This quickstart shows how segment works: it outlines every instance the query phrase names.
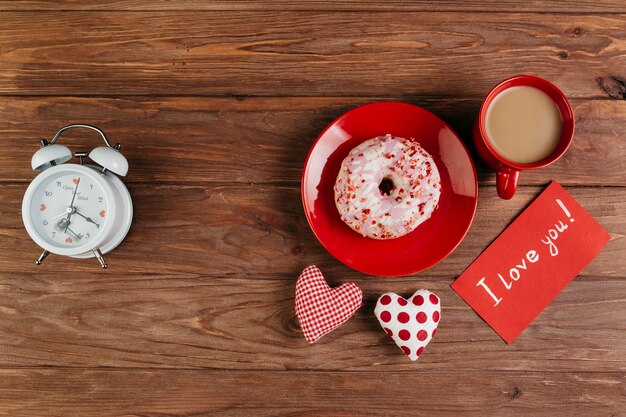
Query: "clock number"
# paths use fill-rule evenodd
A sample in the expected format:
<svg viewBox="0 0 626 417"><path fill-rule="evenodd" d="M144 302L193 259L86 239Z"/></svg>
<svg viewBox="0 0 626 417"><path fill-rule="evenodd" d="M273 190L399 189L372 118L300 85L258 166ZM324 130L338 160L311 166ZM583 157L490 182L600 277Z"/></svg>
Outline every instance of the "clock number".
<svg viewBox="0 0 626 417"><path fill-rule="evenodd" d="M43 225L46 226L49 224L47 220L45 218L43 221Z"/></svg>
<svg viewBox="0 0 626 417"><path fill-rule="evenodd" d="M56 233L56 231L53 231L52 233L53 239L55 237Z"/></svg>
<svg viewBox="0 0 626 417"><path fill-rule="evenodd" d="M103 201L103 197L98 197L98 202L102 203L101 202Z"/></svg>
<svg viewBox="0 0 626 417"><path fill-rule="evenodd" d="M93 190L93 184L88 184L90 185L90 189Z"/></svg>
<svg viewBox="0 0 626 417"><path fill-rule="evenodd" d="M61 182L59 181L56 182L57 186L57 187L61 187Z"/></svg>
<svg viewBox="0 0 626 417"><path fill-rule="evenodd" d="M86 233L85 238L88 239L90 238L90 233Z"/></svg>
<svg viewBox="0 0 626 417"><path fill-rule="evenodd" d="M52 192L50 191L45 191L45 195L46 197L50 197L52 194Z"/></svg>

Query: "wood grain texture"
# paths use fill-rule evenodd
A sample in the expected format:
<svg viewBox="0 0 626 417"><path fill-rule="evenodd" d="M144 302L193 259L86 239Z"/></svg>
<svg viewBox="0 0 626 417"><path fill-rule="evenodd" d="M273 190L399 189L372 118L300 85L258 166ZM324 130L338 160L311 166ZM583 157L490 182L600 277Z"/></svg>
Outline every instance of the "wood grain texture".
<svg viewBox="0 0 626 417"><path fill-rule="evenodd" d="M306 265L315 264L325 271L341 273L348 270L324 250L310 231L302 209L299 188L272 186L216 186L206 185L170 186L137 184L129 188L135 204L134 219L130 234L119 248L109 256L109 271L97 271L92 262L51 256L41 268L62 273L82 272L97 275L136 273L151 274L174 274L185 273L216 276L233 275L255 279L256 274L274 273L292 281ZM514 200L507 201L499 200L493 187L481 187L476 217L468 235L451 256L428 271L428 276L457 277L541 191L543 187L524 187L519 189ZM626 277L626 267L623 257L626 246L626 188L603 188L601 200L594 188L568 188L573 197L610 232L612 239L598 256L585 270L584 274L608 277ZM31 267L40 250L28 237L21 223L20 210L22 196L26 185L4 185L0 200L0 267L2 271L18 273Z"/></svg>
<svg viewBox="0 0 626 417"><path fill-rule="evenodd" d="M328 123L350 108L381 99L376 97L362 98L272 98L145 97L97 98L55 97L20 98L5 97L0 100L0 140L4 146L0 149L0 182L29 182L34 176L29 161L41 138L52 136L63 124L77 121L90 123L103 128L113 142L122 142L124 155L129 159L130 170L125 182L159 182L188 184L213 182L228 183L299 183L306 156L315 139ZM560 161L547 168L522 173L521 184L545 185L553 178L566 185L626 186L626 142L623 138L623 125L626 118L626 100L588 100L574 99L577 128L573 145ZM471 128L481 100L461 99L437 99L423 100L409 96L395 98L420 105L440 116L455 128L472 151ZM62 137L62 141L74 150L89 150L98 145L98 137L89 133L82 132ZM496 175L475 156L481 184L494 184Z"/></svg>
<svg viewBox="0 0 626 417"><path fill-rule="evenodd" d="M436 369L445 362L447 369L598 371L626 370L623 342L626 330L622 323L626 270L623 260L626 229L626 188L606 188L599 200L595 188L571 188L567 189L611 234L612 240L598 257L511 347L505 345L448 286L540 191L542 187L522 187L513 201L499 201L492 186L481 187L478 213L471 231L453 255L432 269L414 277L392 279L367 277L349 270L324 251L309 230L303 215L297 187L227 185L167 186L136 184L130 188L135 202L135 220L130 235L119 249L108 257L110 269L102 272L91 262L50 256L39 270L31 266L38 250L20 225L19 207L24 186L7 184L0 195L0 268L3 272L0 293L0 366L87 366L252 369L312 369L339 370L413 369L373 320L372 311L377 295L391 289L407 294L420 287L432 289L445 300L441 330L420 364L424 369ZM320 266L334 285L353 279L365 292L366 304L350 323L309 348L299 333L293 311L294 282L300 271L311 262ZM554 341L559 339L561 348L554 350Z"/></svg>
<svg viewBox="0 0 626 417"><path fill-rule="evenodd" d="M197 371L187 370L165 371L134 370L121 372L114 370L12 369L0 371L0 414L19 417L39 415L41 409L50 410L46 417L76 416L97 416L106 417L139 416L302 416L342 417L347 416L389 416L390 408L398 416L415 416L417 412L447 416L539 416L570 417L576 415L592 415L621 417L625 415L625 373L573 373L569 374L492 372L465 373L417 372L406 373L384 372L375 375L356 372L273 372L261 374L247 371Z"/></svg>
<svg viewBox="0 0 626 417"><path fill-rule="evenodd" d="M405 0L199 1L0 0L0 417L112 416L418 416L626 416L626 174L626 72L626 4L622 1ZM469 144L471 125L482 98L497 81L520 72L538 75L555 82L572 99L577 121L576 139L567 154L550 168L522 173L522 186L511 202L496 198L493 173L478 162L480 197L475 222L459 248L441 264L415 276L391 279L364 276L339 263L320 246L307 225L300 202L299 179L306 154L317 134L336 116L355 106L378 100L398 100L418 104L444 118ZM512 345L506 345L448 286L546 186L555 178L610 232L611 240L597 258L575 279ZM135 204L135 221L126 242L108 256L109 270L101 271L94 261L49 257L40 268L33 265L39 250L24 231L19 214L24 189L34 176L28 165L38 141L70 122L88 122L104 128L113 142L121 142L131 165L127 181ZM351 280L364 290L364 305L348 323L309 347L303 339L294 312L294 281L303 268L315 262L334 286ZM416 364L408 361L372 317L376 297L387 290L409 295L417 288L430 288L443 299L442 321L437 336ZM98 141L71 134L63 141L75 150L90 150Z"/></svg>
<svg viewBox="0 0 626 417"><path fill-rule="evenodd" d="M626 12L626 5L619 0L578 1L574 3L564 0L528 0L521 2L514 0L447 0L434 2L426 0L391 0L382 2L363 0L307 0L295 1L283 0L269 1L247 0L221 0L217 1L207 0L116 0L112 1L94 0L23 0L0 0L0 10L23 11L52 11L67 10L118 11L122 10L143 11L187 11L191 10L206 11L282 11L286 10L305 11L365 11L369 12L384 11L470 11L493 12L555 12L560 14L575 12L600 13L604 14Z"/></svg>
<svg viewBox="0 0 626 417"><path fill-rule="evenodd" d="M573 281L512 345L507 345L449 286L453 280L421 276L410 279L376 279L359 276L345 277L336 273L326 274L333 286L349 280L364 290L364 304L350 321L313 345L307 345L299 329L294 311L295 276L269 275L247 278L223 278L191 274L163 275L132 274L114 277L46 273L4 274L0 296L0 367L50 366L140 368L195 368L255 370L315 370L380 372L403 371L425 373L453 370L457 372L506 371L605 372L626 371L626 326L622 319L626 314L626 283L624 279L583 278ZM408 360L377 323L373 311L379 294L391 290L409 296L418 288L428 288L442 298L442 319L436 335L416 364Z"/></svg>
<svg viewBox="0 0 626 417"><path fill-rule="evenodd" d="M3 12L0 16L0 48L3 64L0 74L0 94L31 95L148 95L152 94L242 96L276 96L277 92L291 96L396 96L481 98L498 80L520 73L536 74L556 83L571 98L609 97L609 92L619 88L624 79L626 22L624 15L604 15L504 13L421 13L225 12L213 11L169 12L77 12Z"/></svg>

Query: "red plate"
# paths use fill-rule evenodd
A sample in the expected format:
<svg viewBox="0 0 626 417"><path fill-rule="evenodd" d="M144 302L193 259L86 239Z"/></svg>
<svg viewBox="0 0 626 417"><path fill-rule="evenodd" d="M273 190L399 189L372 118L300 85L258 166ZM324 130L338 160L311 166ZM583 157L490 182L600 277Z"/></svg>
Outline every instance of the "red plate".
<svg viewBox="0 0 626 417"><path fill-rule="evenodd" d="M433 114L419 107L399 102L380 102L362 106L349 111L334 121L322 132L313 145L306 160L302 180L302 198L307 219L314 233L323 246L340 261L354 269L367 274L385 276L409 275L431 267L445 258L457 247L469 229L476 210L478 189L476 172L468 151L456 133L444 122ZM352 148L365 140L388 133L401 137L414 139L431 154L438 168L442 182L442 191L438 207L430 218L412 232L400 238L389 240L377 240L364 237L350 229L341 219L334 202L334 184L342 162Z"/></svg>

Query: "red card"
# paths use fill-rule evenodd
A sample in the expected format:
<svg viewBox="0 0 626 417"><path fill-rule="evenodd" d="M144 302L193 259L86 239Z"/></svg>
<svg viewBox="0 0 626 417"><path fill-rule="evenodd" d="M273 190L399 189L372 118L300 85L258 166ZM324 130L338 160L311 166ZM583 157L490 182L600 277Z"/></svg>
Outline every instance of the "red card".
<svg viewBox="0 0 626 417"><path fill-rule="evenodd" d="M553 182L472 264L451 286L508 344L512 342L584 267L593 260L609 240L609 235L557 182Z"/></svg>

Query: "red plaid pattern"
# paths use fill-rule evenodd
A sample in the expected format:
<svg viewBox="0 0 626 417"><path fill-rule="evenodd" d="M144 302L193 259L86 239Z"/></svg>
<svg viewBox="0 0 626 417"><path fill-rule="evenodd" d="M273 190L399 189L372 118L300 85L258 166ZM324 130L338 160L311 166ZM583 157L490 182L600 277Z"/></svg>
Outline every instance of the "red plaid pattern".
<svg viewBox="0 0 626 417"><path fill-rule="evenodd" d="M320 270L314 265L305 269L298 279L296 286L296 312L301 328L308 343L313 343L348 320L362 304L362 291L352 283L346 283L336 288L330 288L326 282Z"/></svg>

